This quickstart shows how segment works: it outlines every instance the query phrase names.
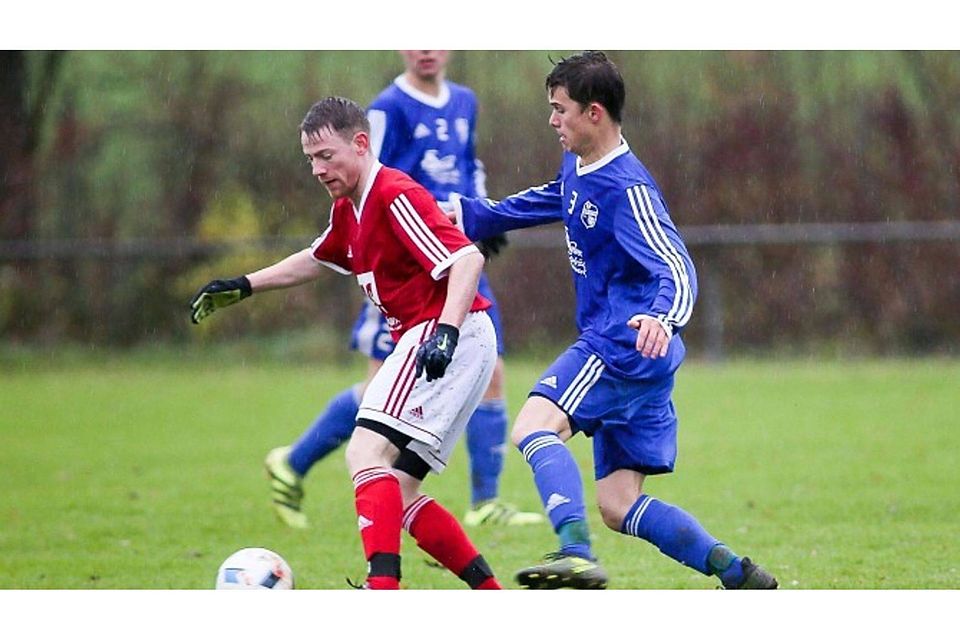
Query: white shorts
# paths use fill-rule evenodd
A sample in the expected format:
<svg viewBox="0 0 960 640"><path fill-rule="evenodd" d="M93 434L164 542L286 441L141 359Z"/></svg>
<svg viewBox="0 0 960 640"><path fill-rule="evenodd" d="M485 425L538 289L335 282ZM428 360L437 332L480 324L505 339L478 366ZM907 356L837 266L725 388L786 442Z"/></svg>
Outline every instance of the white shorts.
<svg viewBox="0 0 960 640"><path fill-rule="evenodd" d="M367 419L387 426L412 438L407 448L415 452L437 473L443 470L454 447L488 387L497 358L497 342L494 328L487 312L470 312L463 322L454 356L443 377L427 383L425 373L415 379L416 353L421 343L431 336L436 325L435 319L419 324L406 331L369 384L361 401L357 419Z"/></svg>

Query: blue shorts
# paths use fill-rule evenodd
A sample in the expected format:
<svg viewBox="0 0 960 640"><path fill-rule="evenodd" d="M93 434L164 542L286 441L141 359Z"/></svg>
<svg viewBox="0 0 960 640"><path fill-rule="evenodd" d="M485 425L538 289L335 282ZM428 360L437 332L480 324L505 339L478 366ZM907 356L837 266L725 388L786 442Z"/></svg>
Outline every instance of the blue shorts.
<svg viewBox="0 0 960 640"><path fill-rule="evenodd" d="M559 407L569 418L574 433L582 432L593 440L595 479L599 480L619 469L631 469L649 476L673 471L677 453L677 418L671 398L674 381L673 375L653 381L623 379L608 373L602 360L584 342L577 342L566 351L546 370L529 394L547 398Z"/></svg>
<svg viewBox="0 0 960 640"><path fill-rule="evenodd" d="M382 361L386 359L394 349L395 345L393 341L385 319L369 300L364 297L364 302L358 317L353 326L351 336L350 348L359 352L368 357ZM493 323L497 339L497 353L502 356L504 352L501 321L498 305L489 284L486 274L482 272L478 287L478 292L493 304L487 312Z"/></svg>

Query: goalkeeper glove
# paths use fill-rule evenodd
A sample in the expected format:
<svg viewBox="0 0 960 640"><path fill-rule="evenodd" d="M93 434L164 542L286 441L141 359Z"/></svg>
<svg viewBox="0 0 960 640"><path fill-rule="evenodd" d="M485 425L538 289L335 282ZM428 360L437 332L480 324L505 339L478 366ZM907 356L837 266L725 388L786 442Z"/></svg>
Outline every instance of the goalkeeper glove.
<svg viewBox="0 0 960 640"><path fill-rule="evenodd" d="M191 319L193 323L197 324L216 310L236 303L252 294L252 287L246 275L228 280L213 280L200 289L191 300L190 304L191 310Z"/></svg>
<svg viewBox="0 0 960 640"><path fill-rule="evenodd" d="M429 382L442 377L451 361L459 339L459 331L456 327L446 324L438 324L435 333L425 342L420 345L416 357L416 367L415 378L419 378L424 371L426 371L426 380Z"/></svg>

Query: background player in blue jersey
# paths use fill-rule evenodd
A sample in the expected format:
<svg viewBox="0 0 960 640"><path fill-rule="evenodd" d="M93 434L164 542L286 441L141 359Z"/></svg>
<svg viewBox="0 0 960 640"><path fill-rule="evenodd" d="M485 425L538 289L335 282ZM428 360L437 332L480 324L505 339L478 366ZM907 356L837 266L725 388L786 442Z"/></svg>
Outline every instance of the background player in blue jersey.
<svg viewBox="0 0 960 640"><path fill-rule="evenodd" d="M648 540L664 554L704 574L718 576L725 588L776 588L775 579L747 558L738 557L683 509L647 495L642 488L647 475L672 472L676 456L677 419L671 399L675 373L686 353L680 334L690 318L698 287L694 267L655 181L621 136L621 112L625 97L623 80L615 66L601 52L586 52L560 61L545 80L551 108L550 121L565 151L558 179L495 203L485 199L461 199L454 210L469 238L478 239L507 230L563 221L576 296L579 339L550 366L532 390L515 423L511 437L531 467L544 507L559 538L559 552L548 554L543 564L520 570L517 582L528 588L605 588L608 577L591 552L580 472L564 442L579 431L593 438L596 493L603 522L614 531Z"/></svg>
<svg viewBox="0 0 960 640"><path fill-rule="evenodd" d="M484 165L476 157L474 139L478 105L473 91L445 79L448 51L401 51L406 70L378 95L366 112L371 126L371 149L383 164L402 170L428 189L445 209L452 194L486 197ZM298 529L309 526L301 507L303 495L302 478L316 462L350 439L363 390L395 347L384 319L374 306L366 301L353 328L351 347L370 358L366 380L338 393L294 445L273 449L264 461L271 480L274 510L283 522ZM502 469L508 419L504 396L503 357L498 357L494 375L484 398L468 423L466 437L471 470L471 507L463 518L466 525L497 524L520 525L544 522L541 513L522 512L498 499L499 479ZM488 312L494 324L498 340L498 356L502 356L503 344L499 310L485 274L478 285L480 293L494 304ZM496 238L480 247L486 255L498 251L503 241Z"/></svg>

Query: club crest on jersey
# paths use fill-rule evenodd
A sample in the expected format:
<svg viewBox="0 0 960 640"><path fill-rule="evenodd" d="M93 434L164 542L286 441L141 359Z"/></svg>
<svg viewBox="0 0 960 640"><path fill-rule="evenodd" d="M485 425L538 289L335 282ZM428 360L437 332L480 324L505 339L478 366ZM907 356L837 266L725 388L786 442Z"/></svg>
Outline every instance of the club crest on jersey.
<svg viewBox="0 0 960 640"><path fill-rule="evenodd" d="M580 217L583 224L587 229L593 228L596 224L599 212L597 207L589 201L585 201L582 207Z"/></svg>
<svg viewBox="0 0 960 640"><path fill-rule="evenodd" d="M436 149L428 149L424 155L420 163L420 168L424 170L432 180L438 184L457 184L460 180L460 174L456 165L457 157L453 154L449 154L441 157Z"/></svg>

